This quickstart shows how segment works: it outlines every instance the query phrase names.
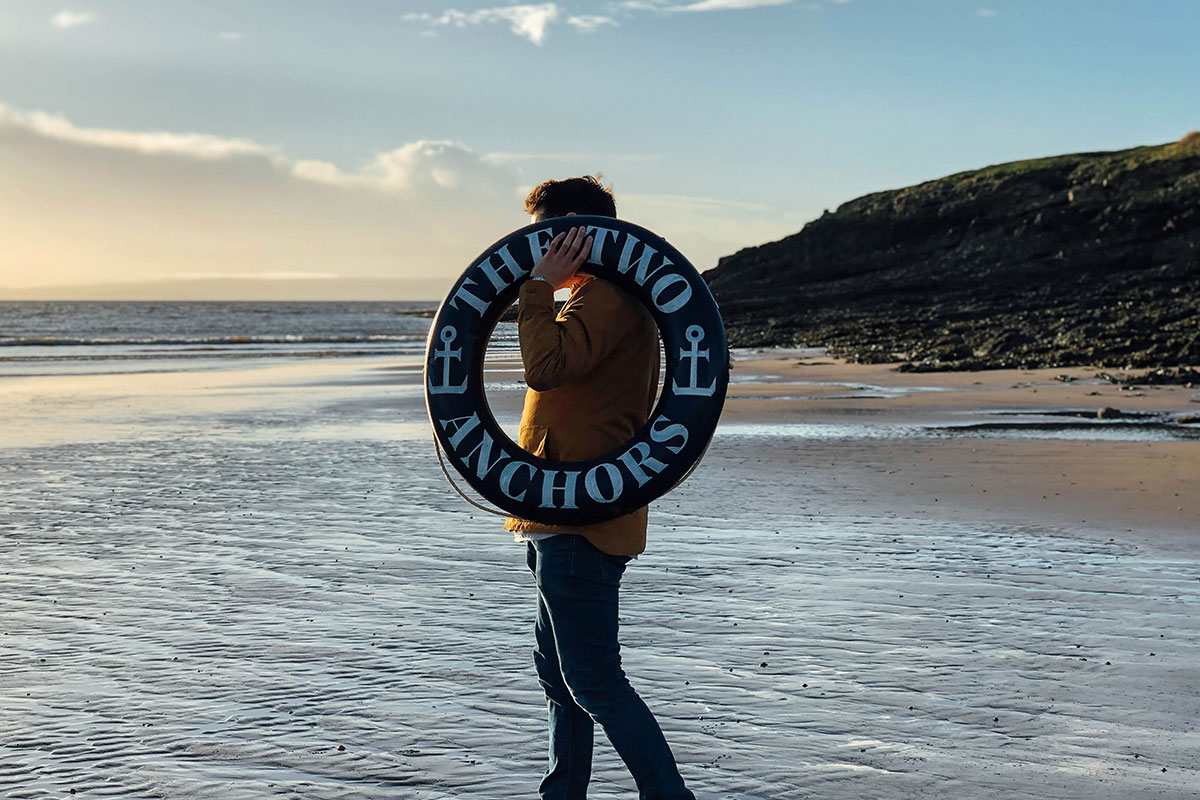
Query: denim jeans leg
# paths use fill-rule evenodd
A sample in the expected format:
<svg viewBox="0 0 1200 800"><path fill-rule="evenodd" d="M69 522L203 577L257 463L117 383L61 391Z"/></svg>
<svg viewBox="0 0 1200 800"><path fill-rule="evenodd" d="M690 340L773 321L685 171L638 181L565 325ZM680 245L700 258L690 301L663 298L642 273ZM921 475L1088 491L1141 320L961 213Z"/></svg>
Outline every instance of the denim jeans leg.
<svg viewBox="0 0 1200 800"><path fill-rule="evenodd" d="M592 767L594 724L592 718L576 704L562 677L549 614L543 595L539 588L535 633L534 661L540 683L547 697L549 737L548 767L539 787L539 796L545 800L582 800L586 795ZM527 563L536 576L537 554L532 543L528 543Z"/></svg>
<svg viewBox="0 0 1200 800"><path fill-rule="evenodd" d="M532 543L540 609L545 611L549 629L558 667L558 682L566 686L574 704L601 726L637 783L641 800L694 800L694 795L686 789L668 745L655 718L628 682L621 665L618 635L619 585L626 559L602 554L582 536L566 534ZM552 750L569 753L574 760L571 736L566 743L555 744L554 739L567 734L551 725ZM587 761L590 773L590 741ZM546 799L560 796L543 794Z"/></svg>

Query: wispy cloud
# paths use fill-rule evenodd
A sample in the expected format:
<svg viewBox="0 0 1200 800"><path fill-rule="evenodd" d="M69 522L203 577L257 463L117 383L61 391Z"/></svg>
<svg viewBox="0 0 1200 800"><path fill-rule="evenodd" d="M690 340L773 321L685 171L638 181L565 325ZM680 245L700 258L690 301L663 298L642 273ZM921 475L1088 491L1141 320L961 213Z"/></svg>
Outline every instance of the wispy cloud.
<svg viewBox="0 0 1200 800"><path fill-rule="evenodd" d="M97 18L93 12L87 11L80 11L69 9L63 9L55 14L51 19L51 23L56 27L63 28L71 28L94 22Z"/></svg>
<svg viewBox="0 0 1200 800"><path fill-rule="evenodd" d="M500 22L509 24L511 31L537 45L541 45L545 40L548 27L559 19L563 10L555 3L522 4L465 11L451 9L438 14L424 12L407 14L401 19L412 22L424 22L437 27L450 26L462 28Z"/></svg>
<svg viewBox="0 0 1200 800"><path fill-rule="evenodd" d="M566 23L582 33L592 33L607 25L617 25L616 20L608 16L594 15L567 16Z"/></svg>
<svg viewBox="0 0 1200 800"><path fill-rule="evenodd" d="M59 114L0 107L0 186L21 186L21 203L5 210L0 285L71 284L208 277L215 272L274 280L338 274L351 278L399 278L419 280L441 292L487 241L523 222L516 170L490 162L466 145L443 141L415 141L379 154L357 169L344 169L327 161L298 159L264 143L202 134L84 127Z"/></svg>
<svg viewBox="0 0 1200 800"><path fill-rule="evenodd" d="M427 296L439 296L486 242L524 223L520 200L524 171L544 173L585 171L624 161L652 160L653 154L483 153L459 142L416 140L377 155L353 170L324 160L299 158L257 141L195 133L86 127L58 114L0 106L0 186L21 186L21 201L5 211L0 286L61 285L106 282L241 277L280 281L333 276L421 280L431 287ZM619 196L623 214L653 228L681 246L698 267L715 264L718 257L755 242L777 238L799 227L800 217L761 205L688 197L626 193Z"/></svg>
<svg viewBox="0 0 1200 800"><path fill-rule="evenodd" d="M499 194L511 194L515 186L513 173L462 145L450 141L420 140L378 155L360 171L349 173L328 162L316 160L293 161L289 167L292 175L300 179L336 187L366 189L388 194L411 196L427 192L470 191L481 187L488 188Z"/></svg>
<svg viewBox="0 0 1200 800"><path fill-rule="evenodd" d="M556 163L563 162L589 162L599 164L604 164L618 162L646 163L660 160L661 156L648 154L633 154L627 153L617 154L553 153L528 153L494 152L482 156L487 163L506 164L536 162Z"/></svg>
<svg viewBox="0 0 1200 800"><path fill-rule="evenodd" d="M570 26L580 33L589 34L609 26L617 27L622 19L647 12L663 15L681 12L743 11L752 9L795 4L810 10L819 10L829 4L845 4L852 0L809 0L805 3L793 0L660 0L621 0L608 5L610 14L572 14L556 2L490 7L469 11L450 9L439 13L415 12L405 14L401 19L407 22L423 23L430 27L421 33L425 36L436 35L435 28L446 27L464 28L499 22L508 23L512 32L539 46L544 42L551 27L560 24Z"/></svg>
<svg viewBox="0 0 1200 800"><path fill-rule="evenodd" d="M794 0L699 0L699 2L669 7L671 11L693 12L743 10L769 6L776 6L790 4Z"/></svg>
<svg viewBox="0 0 1200 800"><path fill-rule="evenodd" d="M243 33L232 31L224 31L217 34L217 38L226 41L240 41L243 37Z"/></svg>
<svg viewBox="0 0 1200 800"><path fill-rule="evenodd" d="M140 152L147 155L168 154L202 160L216 160L250 155L272 157L274 150L248 140L223 138L202 134L163 132L136 132L110 129L77 127L63 116L39 111L19 111L0 104L0 128L24 128L47 138L83 145Z"/></svg>
<svg viewBox="0 0 1200 800"><path fill-rule="evenodd" d="M707 12L740 11L795 4L809 10L820 10L827 4L846 4L852 0L813 0L797 3L797 0L694 0L690 3L683 0L622 0L615 7L626 12L650 11L665 14L684 12Z"/></svg>
<svg viewBox="0 0 1200 800"><path fill-rule="evenodd" d="M341 273L331 272L288 271L224 272L202 271L204 272L184 272L173 275L169 280L247 280L280 281L311 280L330 280L342 277ZM165 280L160 276L148 275L146 280Z"/></svg>
<svg viewBox="0 0 1200 800"><path fill-rule="evenodd" d="M993 9L984 7L977 10L977 15L984 18L992 18L997 16L997 12Z"/></svg>
<svg viewBox="0 0 1200 800"><path fill-rule="evenodd" d="M291 158L276 148L247 139L219 137L207 134L158 131L139 131L82 127L63 116L42 111L23 111L0 104L0 139L22 135L95 150L130 153L150 157L169 157L196 162L248 162L242 165L249 170L265 167L279 174L307 182L343 188L367 189L386 194L407 195L428 190L465 190L509 196L515 189L517 175L502 165L524 159L557 157L514 154L480 154L463 145L445 140L418 140L379 154L357 171L346 171L328 161Z"/></svg>

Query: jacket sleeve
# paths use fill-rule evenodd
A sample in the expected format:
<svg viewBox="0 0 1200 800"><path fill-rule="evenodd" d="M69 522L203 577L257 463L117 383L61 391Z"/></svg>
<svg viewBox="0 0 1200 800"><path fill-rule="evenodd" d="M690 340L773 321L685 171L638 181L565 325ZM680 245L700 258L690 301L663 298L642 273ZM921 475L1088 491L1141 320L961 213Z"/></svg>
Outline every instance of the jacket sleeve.
<svg viewBox="0 0 1200 800"><path fill-rule="evenodd" d="M624 335L629 323L627 301L618 288L604 281L593 280L577 290L559 315L555 314L552 288L546 281L528 281L521 287L518 316L518 334L527 385L536 391L549 391L586 375L610 354Z"/></svg>

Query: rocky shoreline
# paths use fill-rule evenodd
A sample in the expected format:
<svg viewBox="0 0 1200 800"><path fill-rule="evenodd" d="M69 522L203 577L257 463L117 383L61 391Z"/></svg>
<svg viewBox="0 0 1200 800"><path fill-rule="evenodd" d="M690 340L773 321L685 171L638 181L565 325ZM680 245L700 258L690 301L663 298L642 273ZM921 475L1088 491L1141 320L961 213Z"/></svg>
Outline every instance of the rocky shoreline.
<svg viewBox="0 0 1200 800"><path fill-rule="evenodd" d="M902 369L916 371L1052 367L1091 365L1119 368L1183 367L1200 364L1200 134L1193 133L1176 143L1114 152L1076 154L1000 165L856 199L812 222L796 235L728 256L705 275L722 309L733 346L820 346L847 360L868 363L903 362Z"/></svg>

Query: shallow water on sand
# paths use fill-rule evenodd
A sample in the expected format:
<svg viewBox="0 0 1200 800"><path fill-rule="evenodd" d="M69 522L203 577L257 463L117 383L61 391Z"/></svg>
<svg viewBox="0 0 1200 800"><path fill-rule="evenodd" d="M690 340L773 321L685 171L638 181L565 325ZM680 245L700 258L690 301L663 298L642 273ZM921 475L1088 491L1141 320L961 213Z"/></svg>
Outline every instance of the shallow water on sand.
<svg viewBox="0 0 1200 800"><path fill-rule="evenodd" d="M132 437L95 437L0 449L0 787L7 797L236 798L509 798L533 795L544 760L543 700L531 666L533 596L520 545L448 492L431 451L420 406L407 389L373 381L373 372L356 385L259 381L244 397L215 391L174 406L168 391ZM743 436L732 430L720 436L691 480L653 509L650 550L628 569L622 603L626 669L661 721L689 782L701 798L1194 797L1200 741L1200 586L1196 562L1141 545L1040 528L1008 528L911 518L851 490L832 492L807 472L762 472L769 447L804 457L795 440ZM594 798L632 797L636 790L604 740L598 736Z"/></svg>
<svg viewBox="0 0 1200 800"><path fill-rule="evenodd" d="M1051 440L1150 442L1200 441L1200 427L1162 422L1026 422L957 424L905 423L784 422L778 423L752 422L725 423L718 428L717 435L774 440L780 438L821 441L838 441L888 439L1046 439Z"/></svg>

